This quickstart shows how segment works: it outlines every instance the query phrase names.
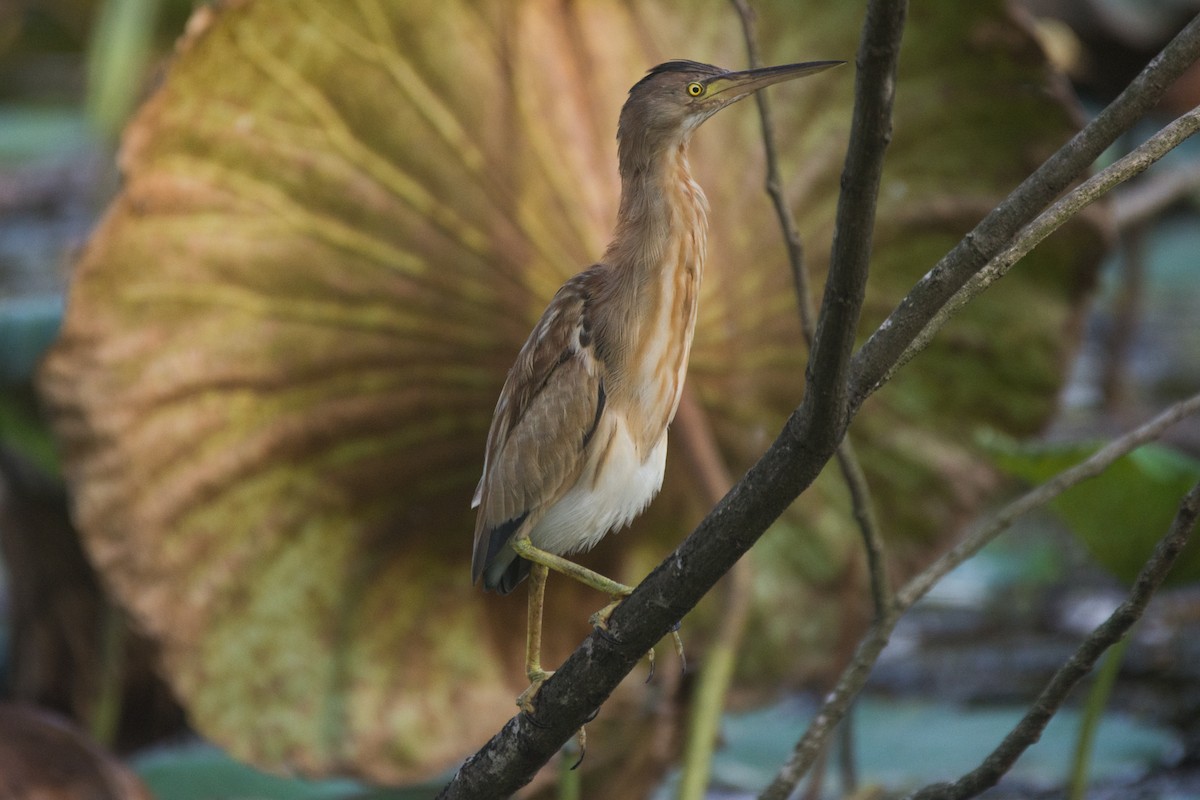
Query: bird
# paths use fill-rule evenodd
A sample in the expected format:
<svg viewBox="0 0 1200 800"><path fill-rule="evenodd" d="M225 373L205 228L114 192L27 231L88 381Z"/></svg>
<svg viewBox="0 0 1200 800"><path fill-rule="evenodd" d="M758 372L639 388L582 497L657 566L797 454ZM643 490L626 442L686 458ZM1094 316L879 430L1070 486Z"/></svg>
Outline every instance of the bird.
<svg viewBox="0 0 1200 800"><path fill-rule="evenodd" d="M653 67L630 90L617 124L620 200L613 237L598 262L569 278L555 294L518 353L500 392L486 441L482 474L471 505L477 510L471 571L472 582L506 595L529 576L526 673L531 685L516 701L522 710L532 715L537 690L552 673L541 667L541 624L548 571L563 573L609 596L610 603L590 618L602 630L616 605L633 590L565 557L592 548L609 532L626 526L645 509L662 485L669 427L680 402L695 327L708 230L708 200L690 172L687 147L694 131L713 114L764 87L832 68L843 61L816 61L733 71L689 60L671 60Z"/></svg>

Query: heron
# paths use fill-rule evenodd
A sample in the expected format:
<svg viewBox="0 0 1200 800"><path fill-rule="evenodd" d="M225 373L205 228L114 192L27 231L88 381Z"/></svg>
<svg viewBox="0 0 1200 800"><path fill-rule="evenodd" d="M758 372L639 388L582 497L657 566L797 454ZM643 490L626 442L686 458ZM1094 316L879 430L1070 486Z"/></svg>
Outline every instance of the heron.
<svg viewBox="0 0 1200 800"><path fill-rule="evenodd" d="M669 426L679 405L695 326L708 229L708 201L689 171L688 145L693 132L713 114L766 86L822 71L845 62L817 61L734 71L692 61L672 60L654 67L632 87L619 115L617 138L621 195L613 237L598 262L573 276L557 291L520 350L501 390L486 442L483 471L472 505L478 508L472 562L472 582L506 595L528 576L526 671L531 686L516 700L522 711L532 714L537 690L551 674L541 666L541 628L546 578L550 569L571 577L609 596L610 603L590 618L602 630L615 607L633 589L570 560L566 556L591 549L609 532L626 526L643 511L662 486Z"/></svg>

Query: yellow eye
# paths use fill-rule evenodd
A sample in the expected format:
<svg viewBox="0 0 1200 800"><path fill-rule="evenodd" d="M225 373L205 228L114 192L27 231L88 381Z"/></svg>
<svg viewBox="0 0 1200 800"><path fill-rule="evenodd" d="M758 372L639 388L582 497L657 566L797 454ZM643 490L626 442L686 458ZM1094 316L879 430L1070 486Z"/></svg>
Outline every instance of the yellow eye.
<svg viewBox="0 0 1200 800"><path fill-rule="evenodd" d="M704 93L704 86L698 82L693 82L688 84L686 90L691 97L698 97Z"/></svg>

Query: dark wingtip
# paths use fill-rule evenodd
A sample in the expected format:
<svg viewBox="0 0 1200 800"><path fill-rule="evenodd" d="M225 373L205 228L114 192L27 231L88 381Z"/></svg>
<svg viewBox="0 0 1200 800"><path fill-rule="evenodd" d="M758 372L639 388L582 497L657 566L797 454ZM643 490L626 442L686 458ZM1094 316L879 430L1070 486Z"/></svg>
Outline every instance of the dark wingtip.
<svg viewBox="0 0 1200 800"><path fill-rule="evenodd" d="M528 560L518 557L513 560L498 577L493 586L487 587L495 590L498 594L505 595L511 592L529 575L532 564Z"/></svg>
<svg viewBox="0 0 1200 800"><path fill-rule="evenodd" d="M475 556L469 569L473 584L484 581L484 588L506 596L529 574L529 562L516 557L515 553L504 549L529 515L528 511L522 515L508 520L485 532L475 549Z"/></svg>

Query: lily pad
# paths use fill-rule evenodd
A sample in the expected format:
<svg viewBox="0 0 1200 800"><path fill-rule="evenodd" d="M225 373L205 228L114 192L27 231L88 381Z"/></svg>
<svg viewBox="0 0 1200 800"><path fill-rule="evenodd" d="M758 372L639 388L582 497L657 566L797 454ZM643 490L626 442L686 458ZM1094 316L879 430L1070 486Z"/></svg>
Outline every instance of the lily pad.
<svg viewBox="0 0 1200 800"><path fill-rule="evenodd" d="M881 784L896 792L910 791L929 783L953 779L978 765L1020 720L1027 709L996 707L959 707L947 703L866 696L856 705L855 720L857 764L863 784ZM728 717L723 730L728 746L717 753L714 763L714 780L730 788L758 791L773 779L780 764L786 760L799 733L815 711L811 704L793 698L772 708ZM1172 733L1145 724L1124 714L1107 714L1098 729L1092 778L1096 780L1135 778L1178 757L1182 745ZM1081 712L1064 708L1050 722L1041 738L1018 761L1004 779L1050 789L1060 785L1073 751ZM827 791L837 782L832 775L827 778Z"/></svg>
<svg viewBox="0 0 1200 800"><path fill-rule="evenodd" d="M163 667L197 728L236 757L275 769L394 782L431 777L480 744L514 712L513 698L523 687L524 597L489 597L469 585L471 499L494 402L513 355L559 283L602 253L617 207L615 121L626 90L654 63L682 55L737 67L745 61L739 24L725 2L540 2L244 0L198 10L167 77L126 132L120 159L126 182L75 271L63 332L41 374L82 534L108 584L162 648ZM991 485L990 471L963 434L984 421L1017 433L1038 428L1052 407L1080 294L1100 249L1093 221L1071 224L958 322L893 387L872 402L855 430L903 570L953 529ZM915 279L1030 168L1070 135L1074 123L1032 38L995 1L917 6L911 13L865 324L875 324ZM711 203L713 227L689 385L704 407L734 475L758 456L800 398L805 358L784 250L765 194L758 117L746 102L698 131L690 159ZM800 680L836 664L835 642L862 608L829 601L861 588L858 545L838 477L831 473L756 553L756 622L745 677ZM826 260L852 103L852 68L773 90L786 192L798 214L818 291ZM609 537L586 563L634 582L690 529L708 505L677 450L669 460L664 494L633 531ZM770 63L854 56L861 8L777 1L758 7L763 54ZM545 648L548 667L577 644L601 598L561 580L550 582ZM689 621L690 641L702 649L705 614ZM594 736L588 764L604 763L605 737ZM623 696L636 702L648 689L628 680ZM626 735L606 743L614 754L637 743Z"/></svg>

